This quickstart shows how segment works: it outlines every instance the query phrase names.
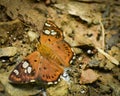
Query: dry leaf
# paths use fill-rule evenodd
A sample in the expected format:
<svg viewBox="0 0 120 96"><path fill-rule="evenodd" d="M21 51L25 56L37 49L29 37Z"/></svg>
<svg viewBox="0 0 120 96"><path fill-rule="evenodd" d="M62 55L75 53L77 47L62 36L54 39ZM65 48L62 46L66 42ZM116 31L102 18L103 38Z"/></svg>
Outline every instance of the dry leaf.
<svg viewBox="0 0 120 96"><path fill-rule="evenodd" d="M86 69L88 70L83 70L81 74L80 80L80 84L85 84L92 83L98 79L99 75L91 69Z"/></svg>
<svg viewBox="0 0 120 96"><path fill-rule="evenodd" d="M88 4L77 2L72 2L74 1L62 4L55 4L54 6L60 9L61 9L66 12L72 15L78 16L83 20L89 23L98 23L99 21L100 19L101 21L101 13L99 12L99 8L97 4Z"/></svg>

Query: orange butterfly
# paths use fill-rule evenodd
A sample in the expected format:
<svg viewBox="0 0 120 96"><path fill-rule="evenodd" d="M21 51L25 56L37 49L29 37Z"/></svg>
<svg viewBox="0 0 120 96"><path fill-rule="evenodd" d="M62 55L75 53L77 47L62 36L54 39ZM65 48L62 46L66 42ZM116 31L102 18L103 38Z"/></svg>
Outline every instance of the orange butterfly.
<svg viewBox="0 0 120 96"><path fill-rule="evenodd" d="M70 61L73 56L73 52L72 52L71 48L68 43L64 41L63 32L51 21L47 20L44 25L43 30L40 35L40 42L37 46L37 51L34 52L27 56L21 63L17 65L13 71L11 73L8 79L14 83L27 83L32 82L39 81L39 80L47 83L52 82L54 82L58 80L61 74L62 75L64 71L64 68L69 67L69 65Z"/></svg>

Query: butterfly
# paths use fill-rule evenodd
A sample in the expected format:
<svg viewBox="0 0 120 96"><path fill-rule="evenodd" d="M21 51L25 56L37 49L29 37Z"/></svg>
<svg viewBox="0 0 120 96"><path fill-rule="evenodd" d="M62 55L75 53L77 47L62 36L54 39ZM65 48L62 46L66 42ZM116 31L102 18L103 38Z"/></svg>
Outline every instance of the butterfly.
<svg viewBox="0 0 120 96"><path fill-rule="evenodd" d="M40 41L38 45L37 43L37 50L27 56L14 68L9 77L9 80L13 82L14 83L21 84L33 82L40 81L46 82L44 83L56 82L63 73L64 72L64 68L69 67L71 58L73 57L73 53L69 44L65 41L64 42L64 38L62 30L55 25L52 21L48 20L44 24L42 32L40 34Z"/></svg>

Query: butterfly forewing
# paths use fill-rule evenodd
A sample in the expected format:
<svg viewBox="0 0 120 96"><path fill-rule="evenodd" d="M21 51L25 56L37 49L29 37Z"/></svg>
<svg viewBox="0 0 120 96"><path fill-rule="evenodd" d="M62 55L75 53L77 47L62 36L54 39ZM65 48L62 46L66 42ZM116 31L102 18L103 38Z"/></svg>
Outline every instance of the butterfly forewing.
<svg viewBox="0 0 120 96"><path fill-rule="evenodd" d="M69 62L71 59L73 55L73 53L70 46L67 42L65 42L63 37L63 33L53 22L49 21L47 21L44 26L43 31L42 33L41 31L41 36L40 41L42 45L43 47L43 45L46 46L47 50L48 48L52 50L52 53L50 54L54 54L50 56L53 56L55 54L56 56L55 57L59 58L59 61L61 61L62 66L67 67L69 66ZM45 34L45 32L44 34L45 30L49 30L48 33L50 34ZM52 35L51 31L52 29L52 32L56 32L56 34ZM40 48L39 52L41 50Z"/></svg>
<svg viewBox="0 0 120 96"><path fill-rule="evenodd" d="M45 44L44 43L52 45L50 44L53 43L57 41L59 41L63 39L63 34L61 30L62 29L60 29L52 22L48 20L48 22L47 20L43 28L43 32L41 32L40 39L41 44Z"/></svg>

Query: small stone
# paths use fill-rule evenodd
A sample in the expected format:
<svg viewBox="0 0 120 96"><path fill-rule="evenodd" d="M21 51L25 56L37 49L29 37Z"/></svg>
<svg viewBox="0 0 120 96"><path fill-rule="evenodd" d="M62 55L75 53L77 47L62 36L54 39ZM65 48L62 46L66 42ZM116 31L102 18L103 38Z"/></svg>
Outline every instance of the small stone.
<svg viewBox="0 0 120 96"><path fill-rule="evenodd" d="M85 84L92 83L98 79L99 75L91 69L86 69L88 70L83 70L81 74L80 80L80 84Z"/></svg>
<svg viewBox="0 0 120 96"><path fill-rule="evenodd" d="M32 41L38 38L39 37L38 34L30 30L29 32L28 30L28 34L30 41Z"/></svg>
<svg viewBox="0 0 120 96"><path fill-rule="evenodd" d="M46 89L46 92L49 93L49 96L67 96L68 92L68 86L69 88L68 84L69 85L66 81L62 80L61 79L61 83L60 81L56 86L52 86Z"/></svg>
<svg viewBox="0 0 120 96"><path fill-rule="evenodd" d="M7 57L5 56L9 57L14 56L17 52L17 48L15 47L7 47L3 48L0 48L0 57Z"/></svg>

